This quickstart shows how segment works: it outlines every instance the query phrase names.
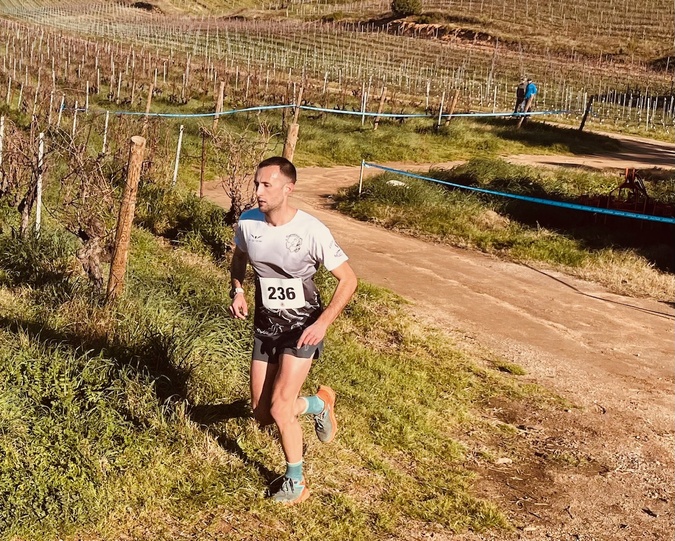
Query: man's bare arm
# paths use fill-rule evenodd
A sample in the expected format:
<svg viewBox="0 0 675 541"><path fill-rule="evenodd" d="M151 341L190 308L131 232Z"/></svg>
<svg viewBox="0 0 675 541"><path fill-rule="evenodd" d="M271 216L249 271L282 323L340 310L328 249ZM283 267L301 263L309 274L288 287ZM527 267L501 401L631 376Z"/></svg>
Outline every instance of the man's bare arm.
<svg viewBox="0 0 675 541"><path fill-rule="evenodd" d="M248 254L237 247L235 247L230 269L231 275L231 286L233 291L237 288L242 288L244 282L248 260ZM241 292L233 296L232 302L229 308L230 313L236 318L241 319L245 319L248 315L247 303L245 297Z"/></svg>
<svg viewBox="0 0 675 541"><path fill-rule="evenodd" d="M348 262L344 262L331 272L338 279L338 284L334 292L330 302L316 322L305 329L298 342L296 347L301 347L306 344L311 345L316 345L324 338L328 327L337 318L347 305L357 288L357 277Z"/></svg>

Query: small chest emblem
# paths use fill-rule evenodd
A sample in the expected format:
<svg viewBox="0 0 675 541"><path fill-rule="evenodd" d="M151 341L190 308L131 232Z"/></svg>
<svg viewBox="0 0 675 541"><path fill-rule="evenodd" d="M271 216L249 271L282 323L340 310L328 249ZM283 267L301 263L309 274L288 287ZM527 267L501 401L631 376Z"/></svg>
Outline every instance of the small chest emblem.
<svg viewBox="0 0 675 541"><path fill-rule="evenodd" d="M291 234L286 237L286 246L288 250L292 253L297 253L300 249L303 241L302 238L295 234Z"/></svg>

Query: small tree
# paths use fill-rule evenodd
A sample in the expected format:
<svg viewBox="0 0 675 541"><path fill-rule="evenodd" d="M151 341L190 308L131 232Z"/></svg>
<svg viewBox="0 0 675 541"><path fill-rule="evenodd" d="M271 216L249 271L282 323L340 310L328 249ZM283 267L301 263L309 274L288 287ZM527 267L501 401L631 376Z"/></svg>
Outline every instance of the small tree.
<svg viewBox="0 0 675 541"><path fill-rule="evenodd" d="M422 12L422 7L421 0L392 0L391 4L391 8L392 14L396 17L406 17L414 15L418 15Z"/></svg>
<svg viewBox="0 0 675 541"><path fill-rule="evenodd" d="M100 261L108 257L114 229L116 205L115 188L116 181L123 176L123 166L113 161L111 156L90 154L83 145L76 145L69 133L57 132L52 142L60 156L63 172L60 176L59 206L55 212L64 228L82 241L82 245L75 254L91 282L99 289L103 287L103 275Z"/></svg>
<svg viewBox="0 0 675 541"><path fill-rule="evenodd" d="M215 154L215 163L220 174L223 187L231 202L231 206L227 216L227 223L235 224L242 212L253 207L256 201L255 192L253 185L255 171L258 164L269 150L271 135L269 127L265 124L261 123L256 134L249 130L245 130L241 133L225 130L219 130L209 134Z"/></svg>

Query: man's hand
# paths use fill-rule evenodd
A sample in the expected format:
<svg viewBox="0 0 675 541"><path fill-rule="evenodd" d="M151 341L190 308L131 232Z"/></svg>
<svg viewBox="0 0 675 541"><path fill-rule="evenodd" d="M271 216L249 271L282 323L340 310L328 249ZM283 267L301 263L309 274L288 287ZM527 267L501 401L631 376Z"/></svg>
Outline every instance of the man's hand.
<svg viewBox="0 0 675 541"><path fill-rule="evenodd" d="M296 347L300 348L306 345L317 345L324 339L327 330L327 326L318 320L317 321L305 329L299 339Z"/></svg>
<svg viewBox="0 0 675 541"><path fill-rule="evenodd" d="M229 308L230 313L237 319L245 319L248 315L248 309L246 300L244 294L239 293L235 295Z"/></svg>

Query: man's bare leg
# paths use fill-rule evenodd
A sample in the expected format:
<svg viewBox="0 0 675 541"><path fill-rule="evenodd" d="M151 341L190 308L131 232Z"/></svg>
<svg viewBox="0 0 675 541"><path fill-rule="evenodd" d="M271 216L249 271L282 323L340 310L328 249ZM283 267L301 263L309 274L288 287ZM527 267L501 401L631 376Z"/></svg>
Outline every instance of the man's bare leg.
<svg viewBox="0 0 675 541"><path fill-rule="evenodd" d="M298 396L311 367L312 359L304 359L282 354L280 359L279 366L272 392L270 408L270 413L279 430L281 439L281 445L288 463L296 463L302 460L303 435L298 416L305 408L305 401Z"/></svg>

